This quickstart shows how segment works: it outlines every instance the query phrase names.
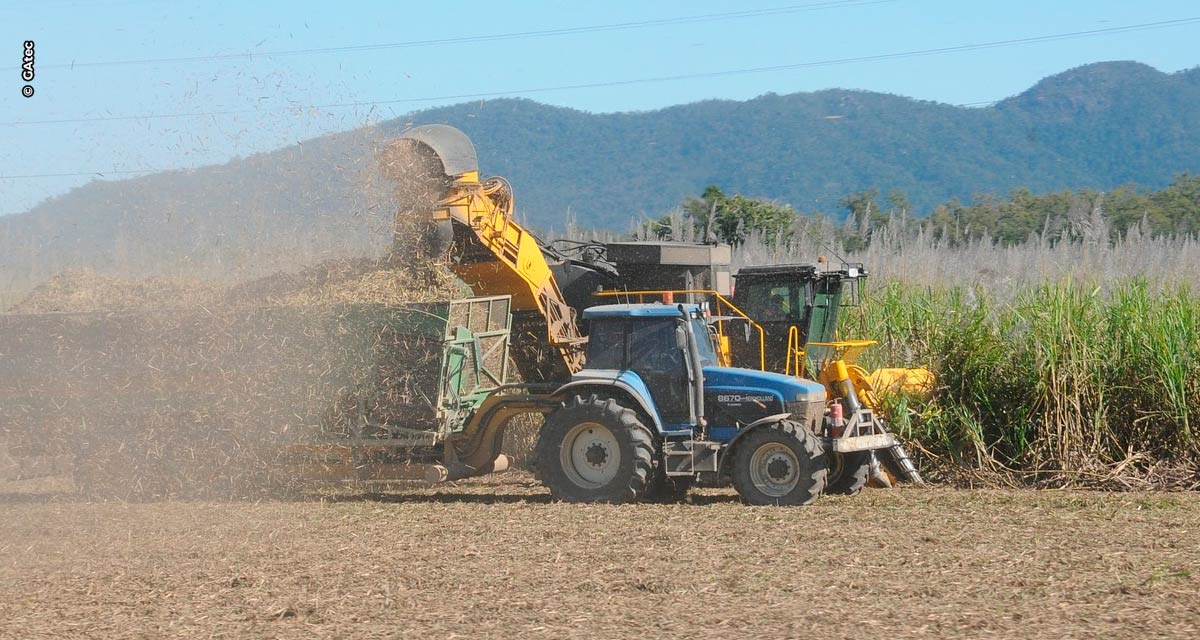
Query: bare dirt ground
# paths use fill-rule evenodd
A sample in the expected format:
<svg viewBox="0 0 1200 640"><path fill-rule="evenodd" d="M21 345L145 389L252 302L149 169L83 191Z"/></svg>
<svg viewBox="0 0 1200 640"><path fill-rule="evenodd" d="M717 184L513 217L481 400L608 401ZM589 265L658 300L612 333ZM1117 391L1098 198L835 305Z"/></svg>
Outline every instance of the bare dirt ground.
<svg viewBox="0 0 1200 640"><path fill-rule="evenodd" d="M512 474L435 488L362 492L351 489L328 493L323 500L250 503L161 502L137 504L83 502L52 481L9 484L0 495L0 637L7 638L226 638L575 637L853 637L1190 638L1200 633L1200 495L1193 493L1106 494L1093 492L926 489L872 490L853 498L824 497L808 508L750 508L722 489L693 492L692 504L615 506L555 504L528 475Z"/></svg>

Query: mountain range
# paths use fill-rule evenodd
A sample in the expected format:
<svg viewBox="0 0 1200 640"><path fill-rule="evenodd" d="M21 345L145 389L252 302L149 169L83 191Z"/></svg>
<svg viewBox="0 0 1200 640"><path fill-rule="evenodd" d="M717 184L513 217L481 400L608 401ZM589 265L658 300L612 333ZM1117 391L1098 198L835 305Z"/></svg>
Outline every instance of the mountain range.
<svg viewBox="0 0 1200 640"><path fill-rule="evenodd" d="M254 273L289 267L301 258L354 251L356 247L378 243L388 219L387 200L371 177L376 147L417 123L447 123L462 129L475 141L483 174L505 176L513 184L522 220L537 229L562 231L570 218L579 226L624 231L637 219L659 215L713 183L728 192L780 200L802 211L840 215L842 197L872 187L904 191L919 216L945 200L1026 187L1036 192L1072 188L1106 189L1130 183L1159 189L1180 172L1200 170L1200 67L1169 74L1136 62L1103 62L1080 67L1044 79L1026 91L986 107L961 107L885 94L837 89L782 95L768 94L746 101L712 100L641 112L596 114L519 99L484 100L425 110L366 129L329 135L219 165L115 181L94 181L19 214L0 217L0 290L43 278L62 268L81 266L139 274L227 275L234 269Z"/></svg>

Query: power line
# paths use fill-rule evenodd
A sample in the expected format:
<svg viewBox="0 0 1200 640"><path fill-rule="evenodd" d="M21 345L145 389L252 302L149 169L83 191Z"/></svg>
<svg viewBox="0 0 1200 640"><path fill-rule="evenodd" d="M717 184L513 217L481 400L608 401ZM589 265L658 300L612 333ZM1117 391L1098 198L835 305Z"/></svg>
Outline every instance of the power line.
<svg viewBox="0 0 1200 640"><path fill-rule="evenodd" d="M48 178L93 176L104 177L108 175L121 175L178 171L189 171L194 169L188 168L171 168L167 169L149 169L127 170L96 171L86 172L50 173L15 175L0 175L0 180L13 179L25 179Z"/></svg>
<svg viewBox="0 0 1200 640"><path fill-rule="evenodd" d="M346 53L394 49L560 36L599 32L616 31L777 15L835 8L846 8L895 2L900 0L830 0L788 6L637 21L564 28L436 39L288 50L219 54L192 56L104 61L92 61L39 65L39 69L71 69L83 67L95 67L250 60L256 57L279 57L339 53ZM4 67L6 71L19 67Z"/></svg>
<svg viewBox="0 0 1200 640"><path fill-rule="evenodd" d="M167 119L295 111L299 112L316 110L476 99L523 95L572 90L634 85L771 72L885 60L964 52L1141 31L1183 26L1200 22L1200 17L1185 18L1106 28L918 50L767 66L611 81L584 83L493 92L465 93L426 97L350 102L266 109L243 109L167 114L151 114L0 122L0 126L24 126L136 120Z"/></svg>
<svg viewBox="0 0 1200 640"><path fill-rule="evenodd" d="M95 176L104 177L108 175L141 174L186 171L193 171L196 167L186 168L177 168L126 170L80 172L66 173L53 173L0 176L0 180L11 179L24 179ZM993 106L1002 100L999 99L956 104L952 106L967 108L976 107L986 107ZM0 214L2 216L7 214Z"/></svg>

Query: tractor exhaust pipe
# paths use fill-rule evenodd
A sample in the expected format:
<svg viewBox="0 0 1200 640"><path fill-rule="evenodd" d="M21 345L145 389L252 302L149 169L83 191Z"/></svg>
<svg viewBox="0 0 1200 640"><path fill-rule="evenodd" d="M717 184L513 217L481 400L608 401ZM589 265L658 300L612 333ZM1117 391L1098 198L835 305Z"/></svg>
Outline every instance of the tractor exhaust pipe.
<svg viewBox="0 0 1200 640"><path fill-rule="evenodd" d="M682 317L685 331L688 337L688 350L691 363L689 373L693 389L693 423L702 426L706 426L704 398L703 364L700 359L697 343L698 338L693 330L690 318L684 305L680 303L677 307Z"/></svg>

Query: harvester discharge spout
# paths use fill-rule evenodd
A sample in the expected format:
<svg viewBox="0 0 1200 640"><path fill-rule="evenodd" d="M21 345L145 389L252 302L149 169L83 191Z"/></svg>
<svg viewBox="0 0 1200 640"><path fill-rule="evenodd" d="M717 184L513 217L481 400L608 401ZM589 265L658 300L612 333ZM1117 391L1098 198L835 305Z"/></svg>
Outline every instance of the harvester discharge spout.
<svg viewBox="0 0 1200 640"><path fill-rule="evenodd" d="M500 177L480 178L475 147L462 131L447 125L422 125L405 132L399 140L413 145L416 151L413 161L441 174L445 191L428 213L432 226L427 242L433 255L447 256L451 270L471 288L475 295L513 295L514 339L519 352L527 351L520 341L531 336L527 346L540 354L545 344L550 347L547 357L525 355L521 360L528 364L543 359L546 366L524 368L522 373L528 381L564 378L583 367L582 345L587 341L580 333L573 310L565 301L536 237L516 221L513 192L507 181ZM416 240L405 236L398 230L396 236L397 245Z"/></svg>
<svg viewBox="0 0 1200 640"><path fill-rule="evenodd" d="M404 140L411 140L425 146L441 162L444 175L453 177L478 171L477 153L471 140L461 131L451 125L421 125L405 132L399 139Z"/></svg>

